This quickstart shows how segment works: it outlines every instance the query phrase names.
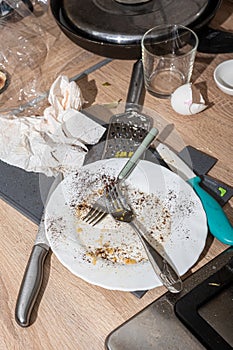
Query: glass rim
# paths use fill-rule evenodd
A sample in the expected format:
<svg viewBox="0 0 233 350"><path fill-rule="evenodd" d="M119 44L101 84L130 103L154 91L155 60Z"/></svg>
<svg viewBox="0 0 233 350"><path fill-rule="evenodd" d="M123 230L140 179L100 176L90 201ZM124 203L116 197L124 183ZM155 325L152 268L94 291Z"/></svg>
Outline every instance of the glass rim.
<svg viewBox="0 0 233 350"><path fill-rule="evenodd" d="M199 43L199 40L197 34L191 29L185 26L179 24L175 24L175 23L173 24L161 24L157 26L153 27L146 31L142 37L141 42L141 48L147 52L149 54L156 57L163 57L163 59L170 59L172 58L168 57L159 56L150 52L145 46L144 44L145 38L149 33L156 29L160 29L173 28L175 27L186 30L186 31L191 33L194 36L195 40L195 44L193 48L188 52L184 54L181 56L177 56L176 59L182 58L190 54L194 51L196 51Z"/></svg>

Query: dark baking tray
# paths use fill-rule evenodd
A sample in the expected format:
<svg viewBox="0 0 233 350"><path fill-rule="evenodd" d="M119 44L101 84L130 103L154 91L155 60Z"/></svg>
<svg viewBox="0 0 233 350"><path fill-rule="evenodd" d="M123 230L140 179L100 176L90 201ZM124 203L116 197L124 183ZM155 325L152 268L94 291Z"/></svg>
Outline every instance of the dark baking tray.
<svg viewBox="0 0 233 350"><path fill-rule="evenodd" d="M233 349L233 276L233 256L230 261L218 271L212 275L179 300L175 305L175 313L179 318L207 349L212 350L228 350Z"/></svg>

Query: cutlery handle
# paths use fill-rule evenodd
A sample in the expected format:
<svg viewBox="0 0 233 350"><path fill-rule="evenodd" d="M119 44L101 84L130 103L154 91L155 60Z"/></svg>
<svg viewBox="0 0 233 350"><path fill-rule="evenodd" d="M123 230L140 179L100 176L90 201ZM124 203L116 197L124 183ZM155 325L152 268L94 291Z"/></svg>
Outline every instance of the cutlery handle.
<svg viewBox="0 0 233 350"><path fill-rule="evenodd" d="M158 129L156 128L152 128L148 133L130 159L128 160L123 168L119 174L118 177L119 180L122 180L128 177L136 166L141 156L147 149L158 134Z"/></svg>
<svg viewBox="0 0 233 350"><path fill-rule="evenodd" d="M131 227L138 233L145 250L147 254L149 260L156 274L161 281L164 286L172 293L179 293L182 289L182 283L181 279L179 275L168 261L150 244L144 236L144 234L141 230L135 223L136 222L130 222Z"/></svg>
<svg viewBox="0 0 233 350"><path fill-rule="evenodd" d="M233 245L233 228L226 215L219 203L207 192L200 186L201 178L197 176L188 180L188 183L191 184L201 201L207 217L208 226L211 233L214 236L220 241L225 244L229 245Z"/></svg>
<svg viewBox="0 0 233 350"><path fill-rule="evenodd" d="M145 87L144 86L143 66L142 61L140 58L136 63L134 63L128 92L126 101L125 112L132 111L137 111L140 109L140 105L142 105L142 100Z"/></svg>
<svg viewBox="0 0 233 350"><path fill-rule="evenodd" d="M23 327L26 327L30 325L30 318L32 310L39 292L42 283L44 262L46 257L48 253L48 249L45 248L41 245L34 245L33 249L30 256L25 272L19 292L15 312L15 318L18 324Z"/></svg>

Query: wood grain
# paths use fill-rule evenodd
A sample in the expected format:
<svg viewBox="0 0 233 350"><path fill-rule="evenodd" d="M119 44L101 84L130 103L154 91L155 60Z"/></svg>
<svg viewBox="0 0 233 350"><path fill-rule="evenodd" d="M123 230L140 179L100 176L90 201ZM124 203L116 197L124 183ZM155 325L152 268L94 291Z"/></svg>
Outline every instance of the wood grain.
<svg viewBox="0 0 233 350"><path fill-rule="evenodd" d="M104 341L109 332L153 301L165 292L165 288L160 287L148 292L142 299L138 299L130 293L108 290L89 284L71 274L58 260L54 254L50 254L46 264L45 277L33 317L33 325L24 329L15 322L14 313L17 296L24 272L37 231L37 226L3 201L0 201L1 238L0 245L0 326L1 330L0 339L0 350L39 350L44 349L49 350L60 349L69 350L104 349ZM193 83L202 85L206 90L209 102L209 108L197 115L189 117L176 114L172 109L168 100L160 100L146 94L144 105L146 109L157 113L168 123L174 124L176 131L184 142L218 158L218 162L211 171L211 175L233 186L232 174L233 170L232 162L233 148L233 101L232 96L223 94L215 85L213 79L213 72L217 64L227 59L232 58L232 54L210 55L198 54L195 63L193 78ZM110 103L120 101L125 101L132 69L134 62L129 61L115 60L97 70L78 82L87 101L87 105ZM104 59L82 49L69 41L62 33L58 33L58 29L54 23L50 23L49 33L54 41L46 62L50 71L49 80L61 71L71 77ZM189 272L190 274L228 247L209 236L205 250L195 265ZM232 14L233 4L225 0L213 21L214 26L232 30ZM225 209L233 224L232 207L233 203L231 199Z"/></svg>

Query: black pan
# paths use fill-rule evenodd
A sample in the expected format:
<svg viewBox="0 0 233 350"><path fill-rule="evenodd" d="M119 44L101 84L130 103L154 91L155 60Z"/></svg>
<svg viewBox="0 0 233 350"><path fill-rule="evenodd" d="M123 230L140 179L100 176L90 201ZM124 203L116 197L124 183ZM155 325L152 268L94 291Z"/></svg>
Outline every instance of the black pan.
<svg viewBox="0 0 233 350"><path fill-rule="evenodd" d="M164 23L176 23L186 25L195 31L199 38L199 43L198 52L215 53L220 53L233 52L233 33L225 32L211 29L208 25L215 15L221 4L221 0L199 0L199 8L195 9L195 5L197 2L184 0L183 6L180 1L164 0L150 0L144 4L130 5L121 4L113 0L51 0L50 5L52 13L58 25L61 29L73 42L87 50L106 57L122 59L139 59L141 56L141 51L140 44L143 34L154 25ZM176 13L174 6L178 6Z"/></svg>

